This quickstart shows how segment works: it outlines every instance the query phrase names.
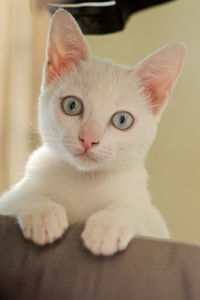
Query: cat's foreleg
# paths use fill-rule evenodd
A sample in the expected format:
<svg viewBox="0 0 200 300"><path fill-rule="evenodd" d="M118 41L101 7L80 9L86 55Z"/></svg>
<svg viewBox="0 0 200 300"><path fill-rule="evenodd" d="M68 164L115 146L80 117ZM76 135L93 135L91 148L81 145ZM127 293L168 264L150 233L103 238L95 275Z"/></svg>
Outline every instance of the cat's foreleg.
<svg viewBox="0 0 200 300"><path fill-rule="evenodd" d="M36 244L43 245L53 242L62 236L68 226L68 222L66 212L63 206L53 201L47 196L37 191L34 191L24 184L22 185L18 184L11 190L3 194L0 199L0 215L7 215L16 216L18 223L22 230L25 238L29 239L36 243Z"/></svg>
<svg viewBox="0 0 200 300"><path fill-rule="evenodd" d="M138 235L167 238L169 237L168 231L164 221L157 210L153 206L149 207L149 212L147 209L146 213L140 213L130 206L131 207L125 206L111 206L106 209L91 215L87 221L85 228L82 234L82 238L86 247L95 255L111 255L119 251L126 249L132 238Z"/></svg>

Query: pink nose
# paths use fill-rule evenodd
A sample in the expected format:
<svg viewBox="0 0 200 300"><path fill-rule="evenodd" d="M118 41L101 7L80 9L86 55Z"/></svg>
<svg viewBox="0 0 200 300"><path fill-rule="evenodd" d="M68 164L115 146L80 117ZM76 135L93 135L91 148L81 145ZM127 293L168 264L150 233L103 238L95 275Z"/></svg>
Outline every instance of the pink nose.
<svg viewBox="0 0 200 300"><path fill-rule="evenodd" d="M90 134L89 134L84 133L80 135L79 138L79 139L85 150L86 151L90 150L92 147L98 144L99 144L99 142L98 137Z"/></svg>

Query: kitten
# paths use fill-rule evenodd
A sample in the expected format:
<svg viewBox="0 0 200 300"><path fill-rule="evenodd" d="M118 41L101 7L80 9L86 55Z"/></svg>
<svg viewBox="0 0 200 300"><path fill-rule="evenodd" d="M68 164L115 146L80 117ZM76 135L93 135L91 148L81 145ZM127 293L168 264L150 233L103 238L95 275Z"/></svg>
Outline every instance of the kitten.
<svg viewBox="0 0 200 300"><path fill-rule="evenodd" d="M157 209L151 204L149 194L147 190L147 173L144 166L144 160L156 134L157 126L163 111L171 95L182 68L185 56L185 47L181 44L175 44L164 47L139 63L133 68L119 65L110 61L95 58L91 55L88 45L75 20L69 13L59 10L53 17L49 32L47 50L47 58L44 68L43 79L39 101L39 129L43 145L31 155L26 167L24 178L11 189L3 194L0 200L0 214L16 216L25 238L33 240L37 244L42 245L50 243L61 237L70 224L86 222L82 236L85 246L93 253L97 255L109 255L126 248L132 238L136 235L142 235L163 238L169 238L168 230L163 219Z"/></svg>

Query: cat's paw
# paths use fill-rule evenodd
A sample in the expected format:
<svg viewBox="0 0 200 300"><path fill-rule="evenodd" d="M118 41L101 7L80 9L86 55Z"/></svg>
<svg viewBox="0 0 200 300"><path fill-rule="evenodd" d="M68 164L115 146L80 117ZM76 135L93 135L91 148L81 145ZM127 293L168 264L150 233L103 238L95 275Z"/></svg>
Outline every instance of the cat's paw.
<svg viewBox="0 0 200 300"><path fill-rule="evenodd" d="M84 230L81 236L83 240L85 245L93 254L98 255L104 255L106 256L111 255L119 251L126 249L129 243L135 234L134 227L132 223L123 219L122 220L114 218L111 216L100 213L96 213L89 218L87 222Z"/></svg>
<svg viewBox="0 0 200 300"><path fill-rule="evenodd" d="M63 235L68 226L67 216L64 207L56 203L49 202L51 203L43 203L39 204L33 208L32 208L27 212L19 217L18 218L18 222L23 232L25 238L32 240L35 243L39 245L43 245L47 244L52 243Z"/></svg>

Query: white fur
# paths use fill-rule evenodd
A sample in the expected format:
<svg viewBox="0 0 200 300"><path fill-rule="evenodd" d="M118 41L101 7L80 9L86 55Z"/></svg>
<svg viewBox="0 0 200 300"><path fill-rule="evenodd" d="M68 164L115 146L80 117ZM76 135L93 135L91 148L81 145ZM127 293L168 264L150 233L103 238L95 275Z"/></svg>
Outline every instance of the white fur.
<svg viewBox="0 0 200 300"><path fill-rule="evenodd" d="M57 79L54 83L46 86L44 78L39 103L39 129L42 140L42 146L31 155L26 167L24 178L9 191L5 192L0 199L0 214L16 216L26 238L32 239L35 243L43 245L51 242L60 237L70 224L87 222L82 237L87 248L95 254L110 255L117 251L125 249L132 238L137 234L142 235L168 238L169 234L165 223L157 209L151 204L149 194L147 190L147 175L144 165L144 160L156 134L158 117L153 114L148 98L139 83L140 79L135 70L106 60L102 60L90 57L77 66L73 66L70 71L62 72L62 76ZM78 157L74 154L83 150L79 139L80 133L88 128L98 129L100 143L91 149L92 159L84 157ZM59 99L68 95L78 96L84 102L84 113L82 117L65 115L60 107ZM112 126L110 119L115 112L121 110L130 112L135 118L135 125L127 131L121 131Z"/></svg>

